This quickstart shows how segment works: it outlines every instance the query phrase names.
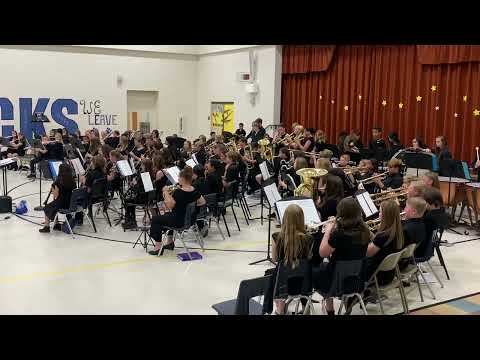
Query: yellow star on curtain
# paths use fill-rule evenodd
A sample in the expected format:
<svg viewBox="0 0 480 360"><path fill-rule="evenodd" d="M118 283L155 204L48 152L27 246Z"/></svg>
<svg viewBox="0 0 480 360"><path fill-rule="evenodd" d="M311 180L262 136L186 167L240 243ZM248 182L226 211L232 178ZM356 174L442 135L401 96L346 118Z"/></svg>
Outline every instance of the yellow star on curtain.
<svg viewBox="0 0 480 360"><path fill-rule="evenodd" d="M458 113L454 113L454 117L457 118L458 117Z"/></svg>
<svg viewBox="0 0 480 360"><path fill-rule="evenodd" d="M437 90L437 86L436 85L432 85L431 87L431 91L434 92Z"/></svg>
<svg viewBox="0 0 480 360"><path fill-rule="evenodd" d="M417 102L421 102L422 98L421 96L417 96L416 99Z"/></svg>
<svg viewBox="0 0 480 360"><path fill-rule="evenodd" d="M362 95L358 95L358 100L361 100L362 99Z"/></svg>
<svg viewBox="0 0 480 360"><path fill-rule="evenodd" d="M467 102L467 95L464 95L463 98L463 102Z"/></svg>
<svg viewBox="0 0 480 360"><path fill-rule="evenodd" d="M473 114L475 116L480 116L480 110L476 109L474 109Z"/></svg>
<svg viewBox="0 0 480 360"><path fill-rule="evenodd" d="M381 104L383 105L381 106L386 106L387 105L387 101L384 99Z"/></svg>
<svg viewBox="0 0 480 360"><path fill-rule="evenodd" d="M398 105L399 109L402 109L404 105L401 101Z"/></svg>
<svg viewBox="0 0 480 360"><path fill-rule="evenodd" d="M348 105L345 105L344 108L345 111L348 111L349 109Z"/></svg>

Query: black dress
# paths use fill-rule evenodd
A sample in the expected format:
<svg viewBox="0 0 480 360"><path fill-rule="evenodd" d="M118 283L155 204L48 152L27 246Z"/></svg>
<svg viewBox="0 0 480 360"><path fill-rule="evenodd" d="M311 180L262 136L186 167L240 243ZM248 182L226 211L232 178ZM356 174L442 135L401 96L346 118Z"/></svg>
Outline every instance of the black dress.
<svg viewBox="0 0 480 360"><path fill-rule="evenodd" d="M51 185L59 188L59 197L54 200L46 205L45 204L44 210L45 214L50 220L54 220L54 219L59 209L68 209L70 205L70 201L72 192L74 187L65 187L58 179Z"/></svg>
<svg viewBox="0 0 480 360"><path fill-rule="evenodd" d="M381 263L387 256L400 250L396 248L396 239L390 240L389 239L388 235L382 233L378 233L372 241L375 246L379 248L378 252L367 260L367 267L366 272L367 280L370 278ZM393 279L395 275L395 270L389 271L382 271L377 274L377 279L380 286L390 283Z"/></svg>

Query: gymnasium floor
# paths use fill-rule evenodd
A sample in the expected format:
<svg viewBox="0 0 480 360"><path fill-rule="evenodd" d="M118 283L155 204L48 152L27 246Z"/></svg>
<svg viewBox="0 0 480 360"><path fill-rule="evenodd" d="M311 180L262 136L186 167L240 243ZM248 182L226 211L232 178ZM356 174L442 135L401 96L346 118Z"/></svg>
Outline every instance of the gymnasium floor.
<svg viewBox="0 0 480 360"><path fill-rule="evenodd" d="M241 280L261 276L268 267L267 263L249 266L250 262L264 258L266 251L268 221L261 227L259 219L247 226L240 208L236 212L241 228L239 233L229 210L227 218L232 236L224 241L213 225L206 240L206 250L201 261L182 262L169 250L161 258L147 255L141 246L133 248L138 232L123 232L120 226L110 227L100 214L96 221L99 233L94 233L87 221L75 230L78 234L75 239L61 231L43 235L38 232L39 226L30 222L41 223L43 215L32 209L39 204L39 181L27 182L26 173L8 172L8 189L23 185L11 191L15 203L26 199L29 210L23 219L12 215L6 220L4 213L0 218L0 314L215 314L211 304L235 298ZM425 302L421 302L416 289L408 295L410 310L431 304L475 293L480 291L480 241L464 241L474 238L475 233L469 236L459 235L448 232L443 237L454 246L441 248L452 279L448 281L436 258L431 261L446 286L442 289L438 283L432 284L437 299L433 300L425 287ZM397 293L393 291L384 304L387 314L398 314L402 309ZM367 308L370 314L378 313L378 306L369 304ZM44 200L49 187L49 182L42 182ZM259 216L260 206L252 207L253 216ZM193 235L188 237L191 247L196 247ZM320 306L316 304L316 314L322 314ZM182 248L176 248L175 253L182 252ZM259 200L249 199L252 204ZM111 218L117 217L112 211Z"/></svg>

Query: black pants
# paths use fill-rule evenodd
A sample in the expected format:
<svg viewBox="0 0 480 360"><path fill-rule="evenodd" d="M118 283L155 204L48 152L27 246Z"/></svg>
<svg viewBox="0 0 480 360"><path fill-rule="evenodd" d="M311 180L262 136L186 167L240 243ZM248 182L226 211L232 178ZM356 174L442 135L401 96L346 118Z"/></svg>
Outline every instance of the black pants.
<svg viewBox="0 0 480 360"><path fill-rule="evenodd" d="M47 160L42 156L41 156L33 158L30 162L30 171L33 176L35 173L35 165L45 160Z"/></svg>
<svg viewBox="0 0 480 360"><path fill-rule="evenodd" d="M180 219L180 223L177 221L178 217L171 213L165 213L167 214L155 216L152 218L150 232L150 237L156 241L161 241L162 235L166 230L165 228L166 226L171 227L180 227L184 219ZM169 235L172 233L170 231Z"/></svg>

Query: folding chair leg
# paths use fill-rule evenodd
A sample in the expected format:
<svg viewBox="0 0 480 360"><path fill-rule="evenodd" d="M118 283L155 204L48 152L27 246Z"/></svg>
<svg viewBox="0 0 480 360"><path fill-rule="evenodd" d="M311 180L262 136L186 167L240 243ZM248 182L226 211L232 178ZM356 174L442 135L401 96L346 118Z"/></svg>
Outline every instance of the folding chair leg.
<svg viewBox="0 0 480 360"><path fill-rule="evenodd" d="M433 299L436 300L436 298L434 293L432 289L426 280L423 274L423 273L418 265L417 264L418 272L422 278L425 284L429 290L430 294L431 294Z"/></svg>
<svg viewBox="0 0 480 360"><path fill-rule="evenodd" d="M110 227L112 227L112 226L109 216L108 212L105 208L104 210L104 214L107 220Z"/></svg>
<svg viewBox="0 0 480 360"><path fill-rule="evenodd" d="M91 225L95 232L96 232L96 228L94 222L93 224L93 220L90 216L89 213L85 214L84 212L84 217L86 217L90 225Z"/></svg>
<svg viewBox="0 0 480 360"><path fill-rule="evenodd" d="M185 242L183 238L184 237L184 233L183 231L180 235L180 239L187 254L190 260L192 260L192 257Z"/></svg>
<svg viewBox="0 0 480 360"><path fill-rule="evenodd" d="M375 275L375 282L376 294L378 301L382 316L383 315L385 315L384 309L383 307L383 303L381 299L381 295L382 295L379 289L378 282L378 281ZM402 303L403 305L403 302Z"/></svg>
<svg viewBox="0 0 480 360"><path fill-rule="evenodd" d="M426 262L432 273L441 286L442 289L444 286L439 277L436 273L429 261Z"/></svg>
<svg viewBox="0 0 480 360"><path fill-rule="evenodd" d="M227 232L228 237L231 237L229 229L224 215L222 213L222 216Z"/></svg>
<svg viewBox="0 0 480 360"><path fill-rule="evenodd" d="M364 303L362 298L360 294L359 295L358 293L354 295L358 297L361 308L363 310L364 314L364 315L368 315L368 313L366 309L365 303Z"/></svg>
<svg viewBox="0 0 480 360"><path fill-rule="evenodd" d="M218 218L216 222L215 220L215 222L217 226L217 228L221 236L223 241L225 241L225 237L219 223L219 222Z"/></svg>
<svg viewBox="0 0 480 360"><path fill-rule="evenodd" d="M422 302L424 302L424 299L420 283L419 284L418 270L415 274L415 276L417 284L418 289L420 296Z"/></svg>
<svg viewBox="0 0 480 360"><path fill-rule="evenodd" d="M444 269L444 270L446 274L447 279L450 280L450 279L446 265L444 261L443 256L441 252L440 247L438 244L436 247L435 245L435 249L437 253L437 255L439 259L440 263Z"/></svg>
<svg viewBox="0 0 480 360"><path fill-rule="evenodd" d="M72 229L68 220L68 218L66 218L66 223L70 233L71 234L73 239L75 239L75 237Z"/></svg>
<svg viewBox="0 0 480 360"><path fill-rule="evenodd" d="M344 294L341 299L341 301L340 306L338 311L338 315L341 315L341 313L343 309L344 305L345 305L346 308L346 305L343 303L345 303L345 299L346 297Z"/></svg>
<svg viewBox="0 0 480 360"><path fill-rule="evenodd" d="M238 205L241 209L244 215L245 220L247 224L248 227L249 223L247 215L245 211L244 205L243 205L242 201L237 199L237 203Z"/></svg>
<svg viewBox="0 0 480 360"><path fill-rule="evenodd" d="M200 246L202 250L202 252L204 252L204 248L203 239L202 240L198 233L198 229L194 229L194 232L196 239Z"/></svg>
<svg viewBox="0 0 480 360"><path fill-rule="evenodd" d="M234 212L233 202L231 208L231 209L234 216L234 217L238 230L241 231L240 228L236 215L235 210Z"/></svg>

